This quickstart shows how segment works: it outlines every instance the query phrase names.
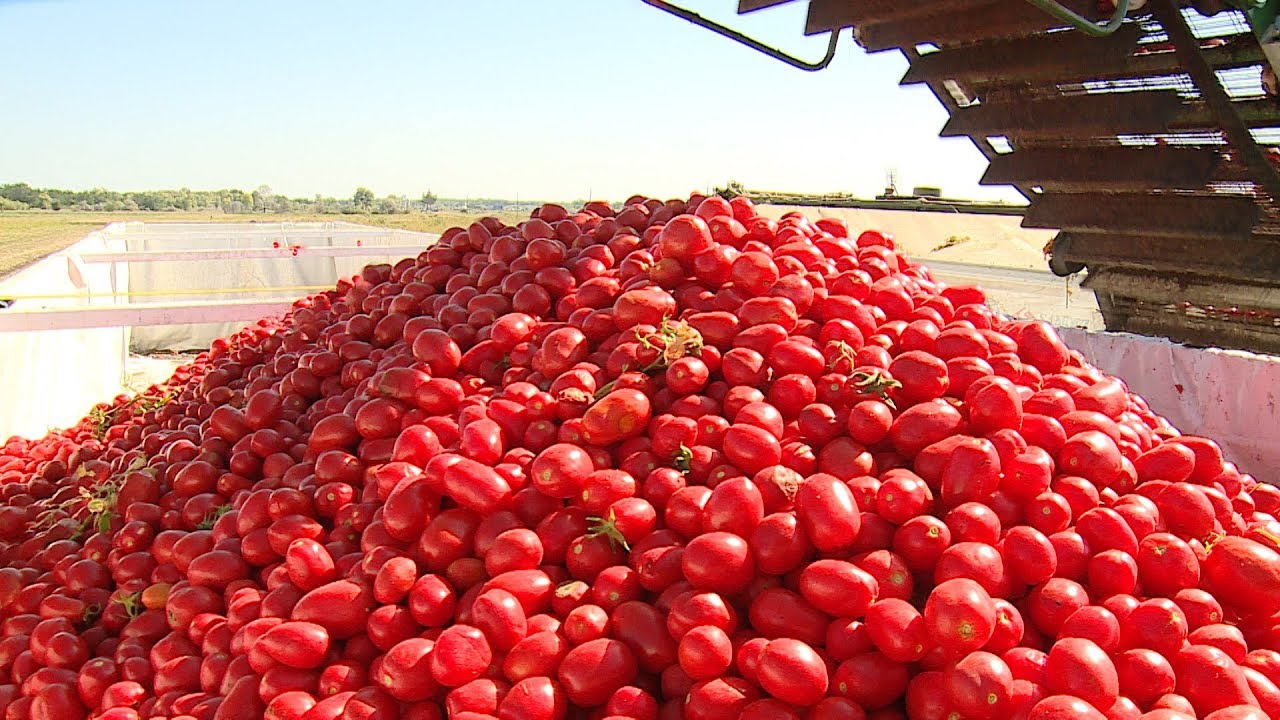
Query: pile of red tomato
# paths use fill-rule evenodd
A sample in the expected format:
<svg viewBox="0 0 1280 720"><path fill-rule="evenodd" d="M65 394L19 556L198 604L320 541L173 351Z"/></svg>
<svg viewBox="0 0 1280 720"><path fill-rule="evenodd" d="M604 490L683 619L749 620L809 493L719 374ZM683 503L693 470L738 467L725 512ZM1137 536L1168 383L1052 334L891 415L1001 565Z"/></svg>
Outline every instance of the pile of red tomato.
<svg viewBox="0 0 1280 720"><path fill-rule="evenodd" d="M377 266L215 345L166 384L98 408L76 428L35 441L9 440L0 457L0 711L4 720L241 720L659 720L1060 720L1280 719L1280 491L1237 470L1210 439L1180 435L1127 389L1068 350L1049 325L997 316L977 288L944 286L876 231L851 236L843 221L759 217L748 200L695 196L684 202L632 198L620 210L595 201L576 213L546 204L516 228L486 218L393 266Z"/></svg>

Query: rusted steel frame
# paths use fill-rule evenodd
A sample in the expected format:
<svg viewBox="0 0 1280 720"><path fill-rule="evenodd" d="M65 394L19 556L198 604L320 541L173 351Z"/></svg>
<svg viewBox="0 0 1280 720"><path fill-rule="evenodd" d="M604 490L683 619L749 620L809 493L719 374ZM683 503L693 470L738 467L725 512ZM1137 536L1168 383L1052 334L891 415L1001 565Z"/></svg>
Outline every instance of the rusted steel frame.
<svg viewBox="0 0 1280 720"><path fill-rule="evenodd" d="M939 4L936 0L811 0L807 17L805 34L817 34L824 31L860 25L902 21L937 13ZM1003 0L948 0L945 12L953 14L970 12L975 8L996 3Z"/></svg>
<svg viewBox="0 0 1280 720"><path fill-rule="evenodd" d="M961 110L958 104L941 82L930 82L926 84L932 93L947 110L949 115L954 118L957 112ZM986 140L986 136L968 135L975 146L989 161L1000 155ZM900 49L909 62L913 63L919 59L920 55L914 47ZM1014 186L1025 198L1030 199L1035 195L1030 185L1019 184Z"/></svg>
<svg viewBox="0 0 1280 720"><path fill-rule="evenodd" d="M1125 190L1138 191L1152 188L1186 190L1204 189L1221 158L1214 149L1173 147L1151 148L1117 146L1084 150L1064 148L1027 148L993 158L981 181L983 185L1003 185L1019 182L1043 187L1047 190L1071 191L1082 190Z"/></svg>
<svg viewBox="0 0 1280 720"><path fill-rule="evenodd" d="M1280 125L1280 106L1272 98L1232 101L1230 110L1245 127L1264 127ZM1202 100L1185 104L1174 119L1170 123L1170 130L1189 130L1209 128L1217 128L1215 109ZM1249 135L1249 145L1255 145Z"/></svg>
<svg viewBox="0 0 1280 720"><path fill-rule="evenodd" d="M1280 353L1280 333L1276 329L1209 318L1200 318L1177 314L1123 310L1115 326L1108 319L1108 329L1168 338L1172 341L1194 347L1216 347L1246 350L1253 352Z"/></svg>
<svg viewBox="0 0 1280 720"><path fill-rule="evenodd" d="M1061 82L1064 74L1074 77L1092 77L1123 64L1132 55L1143 32L1137 24L1131 24L1106 39L1091 38L1080 33L1068 32L1008 40L1001 40L927 54L909 68L899 84L907 85L932 80L950 79L970 83L1007 83L1040 78Z"/></svg>
<svg viewBox="0 0 1280 720"><path fill-rule="evenodd" d="M1005 0L999 3L958 14L942 11L926 16L902 21L860 25L855 30L856 39L870 52L900 47L912 47L925 43L935 43L941 45L959 44L1001 37L1016 37L1063 27L1063 23L1024 2L1014 3ZM1082 11L1097 5L1085 0L1071 0L1067 4L1075 10Z"/></svg>
<svg viewBox="0 0 1280 720"><path fill-rule="evenodd" d="M739 0L737 13L742 14L790 3L797 0Z"/></svg>
<svg viewBox="0 0 1280 720"><path fill-rule="evenodd" d="M1091 269L1088 278L1082 282L1082 287L1161 304L1189 303L1197 306L1238 307L1280 312L1280 289L1273 285L1243 283L1239 280L1198 277L1193 273L1155 273L1132 269L1106 267Z"/></svg>
<svg viewBox="0 0 1280 720"><path fill-rule="evenodd" d="M1177 75L1184 72L1175 53L1171 50L1166 52L1136 53L1107 69L1090 68L1087 63L1061 67L1061 72L1054 73L1048 70L1036 75L1025 73L1026 77L1020 77L1017 72L981 79L966 79L966 84L977 97L1011 86L1022 86L1031 81L1055 86L1084 83L1092 81L1111 82ZM1250 43L1237 43L1208 47L1202 51L1206 60L1214 70L1231 70L1260 65L1265 59L1259 46L1250 39Z"/></svg>
<svg viewBox="0 0 1280 720"><path fill-rule="evenodd" d="M1065 231L1057 236L1050 246L1054 261L1100 267L1117 267L1150 272L1193 272L1199 275L1257 283L1275 283L1280 280L1280 241L1272 237L1255 235L1227 245L1188 238L1162 238L1139 234L1094 233Z"/></svg>
<svg viewBox="0 0 1280 720"><path fill-rule="evenodd" d="M1248 237L1257 223L1261 211L1251 198L1237 196L1207 195L1116 193L1044 193L1035 199L1023 219L1022 227L1092 232L1109 232L1157 236L1225 240L1239 240Z"/></svg>
<svg viewBox="0 0 1280 720"><path fill-rule="evenodd" d="M1152 0L1151 10L1171 40L1184 68L1198 87L1204 100L1208 104L1228 141L1234 146L1241 159L1254 175L1254 180L1275 199L1280 199L1280 175L1253 139L1247 124L1243 121L1213 70L1205 61L1183 14L1174 0Z"/></svg>
<svg viewBox="0 0 1280 720"><path fill-rule="evenodd" d="M942 137L966 135L1081 138L1094 136L1113 137L1118 133L1133 134L1150 134L1166 131L1169 122L1177 115L1182 102L1175 90L1123 93L1105 93L1063 96L1040 100L981 104L963 109L953 114L941 132Z"/></svg>

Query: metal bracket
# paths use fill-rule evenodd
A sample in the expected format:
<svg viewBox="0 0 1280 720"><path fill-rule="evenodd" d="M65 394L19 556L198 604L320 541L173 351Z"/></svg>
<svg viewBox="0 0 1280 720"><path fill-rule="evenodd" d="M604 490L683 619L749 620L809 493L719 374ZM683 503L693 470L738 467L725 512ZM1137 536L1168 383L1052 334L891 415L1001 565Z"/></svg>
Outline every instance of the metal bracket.
<svg viewBox="0 0 1280 720"><path fill-rule="evenodd" d="M1085 18L1060 4L1055 0L1027 0L1030 4L1079 30L1088 35L1095 37L1104 37L1112 34L1121 27L1130 7L1130 0L1116 0L1116 7L1111 19L1104 24L1099 24Z"/></svg>
<svg viewBox="0 0 1280 720"><path fill-rule="evenodd" d="M692 11L661 0L641 0L646 4L656 8L746 46L798 69L810 72L818 71L826 68L833 59L838 41L839 29L831 31L827 50L825 56L817 62L809 62L792 56Z"/></svg>

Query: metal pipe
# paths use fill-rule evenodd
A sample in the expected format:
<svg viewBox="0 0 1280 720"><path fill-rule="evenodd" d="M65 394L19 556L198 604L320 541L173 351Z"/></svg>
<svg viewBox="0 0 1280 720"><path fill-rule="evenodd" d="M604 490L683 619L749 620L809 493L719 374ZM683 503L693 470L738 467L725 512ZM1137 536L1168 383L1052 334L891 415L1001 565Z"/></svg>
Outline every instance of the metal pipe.
<svg viewBox="0 0 1280 720"><path fill-rule="evenodd" d="M1088 35L1095 37L1104 37L1112 34L1121 27L1130 7L1130 0L1116 0L1116 7L1111 19L1104 24L1099 24L1083 17L1060 4L1055 0L1027 0L1030 4L1081 31Z"/></svg>
<svg viewBox="0 0 1280 720"><path fill-rule="evenodd" d="M839 29L831 31L827 50L825 56L817 62L809 62L792 56L692 11L661 0L642 0L644 3L737 42L798 69L810 72L818 71L826 68L833 59L838 41Z"/></svg>

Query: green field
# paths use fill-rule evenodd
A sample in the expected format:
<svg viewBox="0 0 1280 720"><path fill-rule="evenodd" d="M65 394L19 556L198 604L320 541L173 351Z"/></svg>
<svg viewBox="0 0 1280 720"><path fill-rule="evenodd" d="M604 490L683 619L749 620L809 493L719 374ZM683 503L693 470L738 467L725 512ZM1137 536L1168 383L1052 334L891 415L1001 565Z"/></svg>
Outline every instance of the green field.
<svg viewBox="0 0 1280 720"><path fill-rule="evenodd" d="M452 226L466 226L483 215L452 212L417 212L405 214L227 214L215 212L139 212L1 211L0 216L0 278L32 262L75 243L89 233L112 222L127 221L162 222L289 222L312 221L327 222L340 221L426 232L440 232ZM491 213L509 224L528 218L526 213Z"/></svg>

